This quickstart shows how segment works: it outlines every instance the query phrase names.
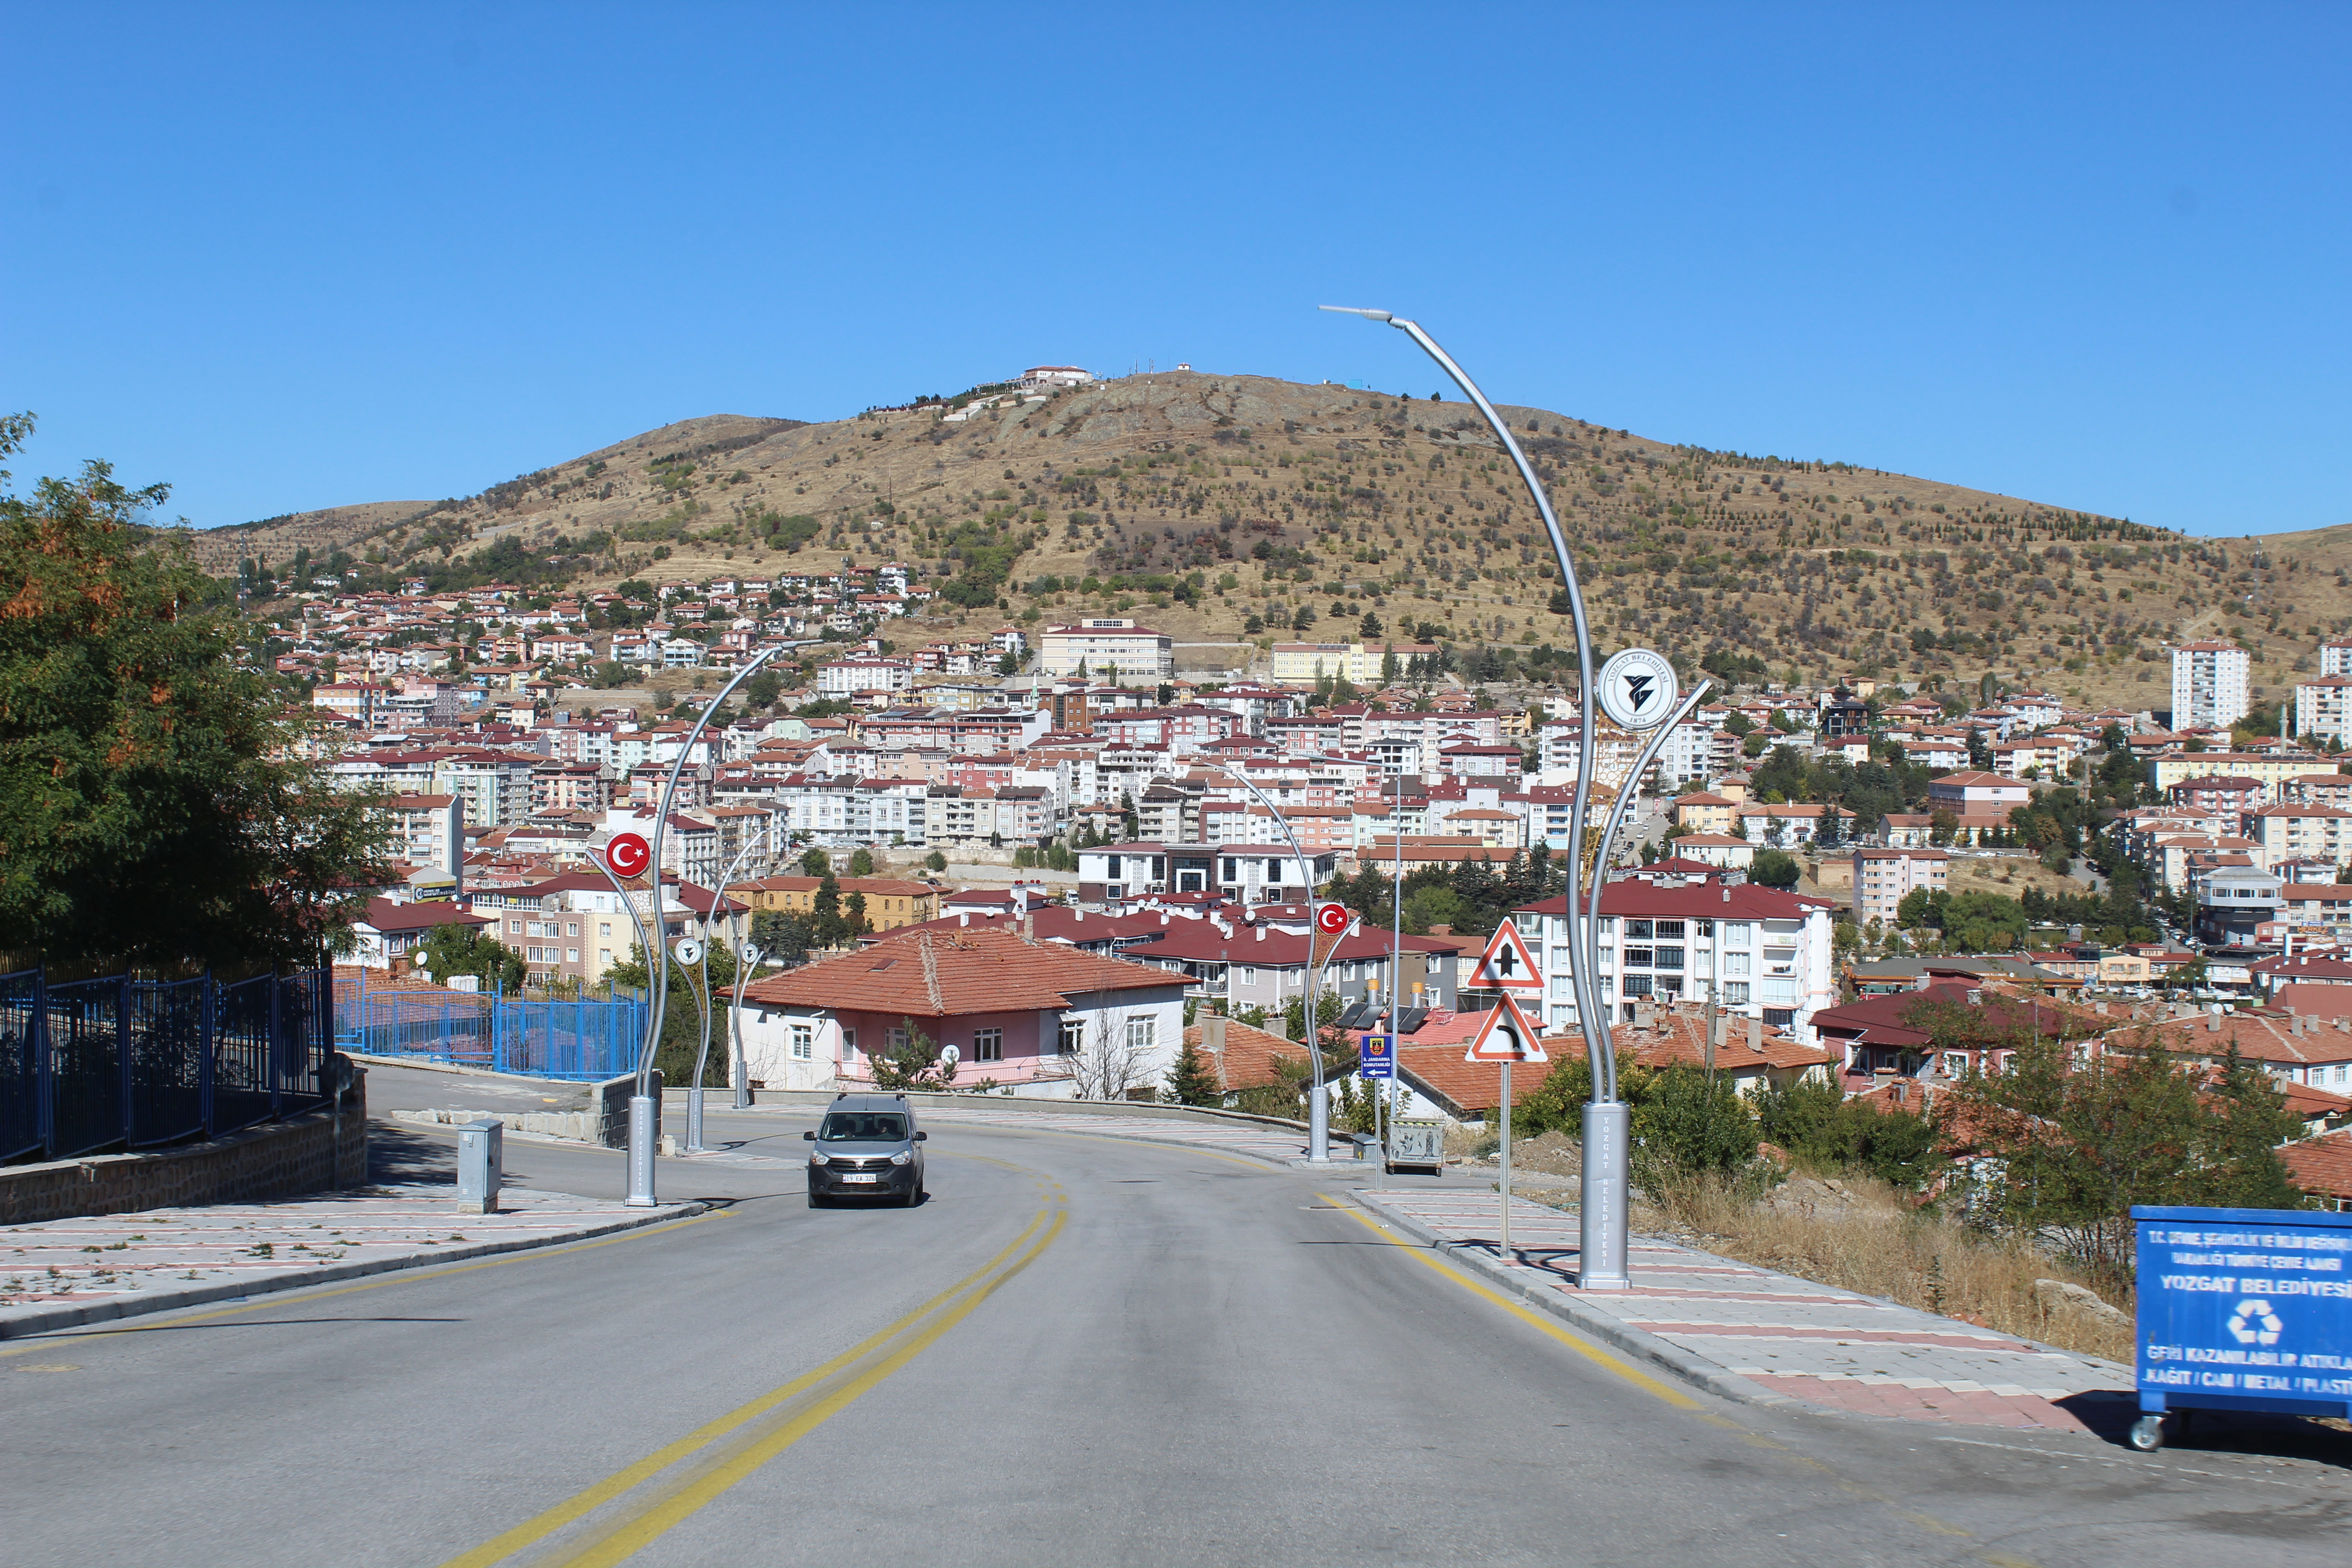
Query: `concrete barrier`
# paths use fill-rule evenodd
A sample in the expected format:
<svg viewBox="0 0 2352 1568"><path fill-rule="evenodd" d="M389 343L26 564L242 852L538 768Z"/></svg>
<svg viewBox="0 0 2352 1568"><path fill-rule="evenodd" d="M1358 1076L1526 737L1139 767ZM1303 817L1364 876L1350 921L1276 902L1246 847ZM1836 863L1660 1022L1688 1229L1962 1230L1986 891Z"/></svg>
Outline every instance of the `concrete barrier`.
<svg viewBox="0 0 2352 1568"><path fill-rule="evenodd" d="M0 1225L233 1202L250 1202L327 1190L358 1188L369 1181L364 1071L352 1069L350 1085L328 1107L205 1142L150 1152L96 1155L0 1169Z"/></svg>
<svg viewBox="0 0 2352 1568"><path fill-rule="evenodd" d="M1016 1097L991 1093L915 1091L906 1097L917 1108L953 1108L1151 1119L1213 1123L1238 1123L1274 1127L1304 1132L1308 1125L1303 1121L1268 1117L1225 1110L1151 1102ZM840 1091L833 1089L761 1089L755 1091L760 1105L805 1104L813 1107L829 1104ZM859 1088L846 1092L875 1093L870 1088ZM683 1104L683 1091L674 1091Z"/></svg>
<svg viewBox="0 0 2352 1568"><path fill-rule="evenodd" d="M628 1103L635 1092L636 1076L632 1072L590 1086L588 1113L593 1130L586 1134L588 1140L607 1148L623 1149L627 1147ZM657 1142L660 1134L659 1110L663 1101L663 1075L657 1068L649 1075L656 1110L655 1134Z"/></svg>

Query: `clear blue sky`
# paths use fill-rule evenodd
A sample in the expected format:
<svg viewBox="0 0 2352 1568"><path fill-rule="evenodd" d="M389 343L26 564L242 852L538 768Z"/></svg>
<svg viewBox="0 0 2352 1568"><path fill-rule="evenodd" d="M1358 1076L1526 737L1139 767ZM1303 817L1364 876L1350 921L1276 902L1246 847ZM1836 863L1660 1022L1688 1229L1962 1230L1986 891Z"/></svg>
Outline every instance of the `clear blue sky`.
<svg viewBox="0 0 2352 1568"><path fill-rule="evenodd" d="M1416 314L1504 401L1539 405L1671 441L1859 462L2201 532L2273 531L2352 521L2345 483L2352 9L2333 5L1379 6L69 5L6 3L0 142L0 404L43 421L17 480L103 455L202 527L356 500L457 495L677 418L719 411L823 419L1057 361L1112 373L1150 362L1428 393L1436 380L1402 334L1313 310L1327 300Z"/></svg>

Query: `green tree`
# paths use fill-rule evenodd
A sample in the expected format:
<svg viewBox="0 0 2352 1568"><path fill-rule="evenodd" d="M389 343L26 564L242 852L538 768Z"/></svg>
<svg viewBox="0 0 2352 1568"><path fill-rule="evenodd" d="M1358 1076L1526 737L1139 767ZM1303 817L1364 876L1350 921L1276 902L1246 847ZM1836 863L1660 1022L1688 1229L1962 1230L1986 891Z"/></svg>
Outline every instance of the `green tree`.
<svg viewBox="0 0 2352 1568"><path fill-rule="evenodd" d="M875 870L875 862L868 848L861 847L854 851L850 859L848 870L851 877L863 878L871 877Z"/></svg>
<svg viewBox="0 0 2352 1568"><path fill-rule="evenodd" d="M908 1017L902 1019L902 1028L892 1032L899 1037L898 1044L886 1044L884 1050L867 1057L876 1088L885 1092L945 1089L954 1082L959 1064L940 1060L936 1042Z"/></svg>
<svg viewBox="0 0 2352 1568"><path fill-rule="evenodd" d="M232 663L234 627L221 595L179 542L153 544L139 520L169 494L162 484L133 491L114 480L110 465L90 461L77 479L42 479L26 498L8 492L0 468L0 947L33 958L176 969L254 963L309 964L346 942L367 890L391 877L373 803L335 787L317 764L298 758L302 723L286 719L287 694ZM32 418L0 417L0 460L22 447Z"/></svg>
<svg viewBox="0 0 2352 1568"><path fill-rule="evenodd" d="M486 991L498 987L519 992L528 976L527 963L520 952L500 943L485 930L454 923L435 927L415 952L414 966L428 974L436 984L446 984L452 975L478 976Z"/></svg>
<svg viewBox="0 0 2352 1568"><path fill-rule="evenodd" d="M1801 877L1801 868L1795 858L1784 851L1777 848L1766 848L1756 855L1749 869L1749 879L1762 886L1780 889L1793 888Z"/></svg>
<svg viewBox="0 0 2352 1568"><path fill-rule="evenodd" d="M761 910L752 915L751 940L771 960L788 967L804 963L815 942L812 923L806 914L789 910Z"/></svg>
<svg viewBox="0 0 2352 1568"><path fill-rule="evenodd" d="M927 868L934 873L944 873L948 867L947 858L940 850L933 849L925 858L923 863Z"/></svg>
<svg viewBox="0 0 2352 1568"><path fill-rule="evenodd" d="M822 847L810 846L799 859L804 875L825 878L832 874L830 857Z"/></svg>
<svg viewBox="0 0 2352 1568"><path fill-rule="evenodd" d="M1223 1104L1223 1093L1209 1058L1199 1047L1188 1040L1182 1046L1171 1071L1165 1096L1175 1103L1191 1106L1215 1106Z"/></svg>

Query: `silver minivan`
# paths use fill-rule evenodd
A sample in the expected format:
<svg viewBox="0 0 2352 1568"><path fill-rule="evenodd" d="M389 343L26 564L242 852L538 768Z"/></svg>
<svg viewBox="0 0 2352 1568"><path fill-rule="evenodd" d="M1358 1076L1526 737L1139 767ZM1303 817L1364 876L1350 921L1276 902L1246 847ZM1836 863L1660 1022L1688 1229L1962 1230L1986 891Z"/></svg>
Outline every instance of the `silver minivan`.
<svg viewBox="0 0 2352 1568"><path fill-rule="evenodd" d="M803 1135L814 1144L807 1166L807 1195L810 1208L824 1207L835 1198L887 1199L902 1206L914 1206L925 1197L924 1131L916 1127L914 1114L904 1095L842 1093L828 1108L819 1126Z"/></svg>

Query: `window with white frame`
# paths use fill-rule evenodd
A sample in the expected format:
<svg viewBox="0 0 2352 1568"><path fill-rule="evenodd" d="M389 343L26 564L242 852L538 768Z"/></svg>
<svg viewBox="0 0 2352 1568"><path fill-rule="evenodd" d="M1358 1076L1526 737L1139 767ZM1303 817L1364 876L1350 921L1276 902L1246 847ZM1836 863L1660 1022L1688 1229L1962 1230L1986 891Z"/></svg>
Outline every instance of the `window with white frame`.
<svg viewBox="0 0 2352 1568"><path fill-rule="evenodd" d="M795 1024L790 1026L789 1044L790 1057L794 1060L806 1061L813 1058L814 1037L814 1026L807 1024Z"/></svg>
<svg viewBox="0 0 2352 1568"><path fill-rule="evenodd" d="M1003 1060L1003 1032L1000 1027L976 1028L973 1033L973 1059L983 1062L995 1062Z"/></svg>
<svg viewBox="0 0 2352 1568"><path fill-rule="evenodd" d="M904 1027L893 1027L886 1029L886 1049L894 1055L904 1049L908 1042L909 1037L908 1029Z"/></svg>
<svg viewBox="0 0 2352 1568"><path fill-rule="evenodd" d="M841 1031L841 1050L842 1059L845 1062L852 1060L856 1054L856 1029L845 1027Z"/></svg>
<svg viewBox="0 0 2352 1568"><path fill-rule="evenodd" d="M1063 1020L1059 1025L1056 1042L1058 1053L1064 1055L1077 1055L1083 1048L1085 1024L1075 1020Z"/></svg>
<svg viewBox="0 0 2352 1568"><path fill-rule="evenodd" d="M1149 1017L1129 1019L1126 1028L1127 1045L1129 1053L1138 1056L1148 1054L1153 1049L1156 1032L1156 1019Z"/></svg>
<svg viewBox="0 0 2352 1568"><path fill-rule="evenodd" d="M1724 1000L1727 1006L1747 1006L1749 1002L1749 984L1745 982L1734 982L1724 984Z"/></svg>

